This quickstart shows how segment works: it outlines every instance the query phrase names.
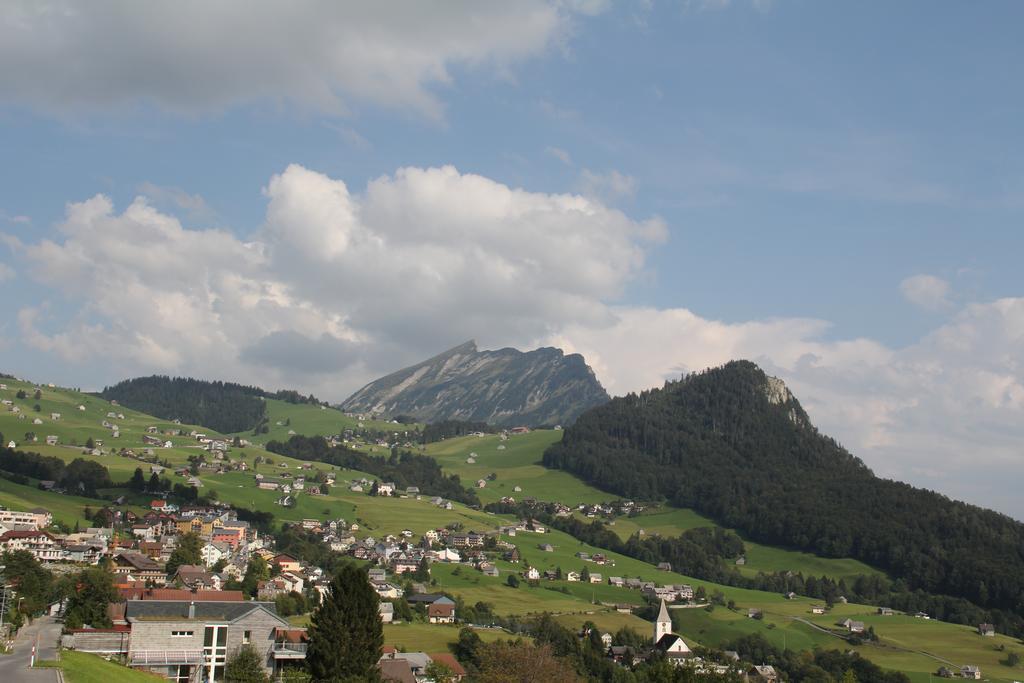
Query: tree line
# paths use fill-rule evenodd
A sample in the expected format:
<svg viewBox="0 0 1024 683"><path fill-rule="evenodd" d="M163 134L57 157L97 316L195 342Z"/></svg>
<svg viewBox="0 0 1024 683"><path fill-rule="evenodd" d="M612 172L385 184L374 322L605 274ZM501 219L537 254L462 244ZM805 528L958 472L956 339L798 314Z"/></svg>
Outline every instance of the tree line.
<svg viewBox="0 0 1024 683"><path fill-rule="evenodd" d="M327 405L312 395L307 396L293 390L266 391L258 387L219 381L210 381L188 378L155 375L125 380L102 390L99 395L106 400L115 400L120 404L165 420L178 419L187 424L202 425L222 433L242 432L266 425L266 410L264 398L272 398L296 404Z"/></svg>
<svg viewBox="0 0 1024 683"><path fill-rule="evenodd" d="M479 505L480 501L475 492L464 487L458 475L445 475L437 461L431 457L393 448L389 456L375 456L340 445L333 446L322 436L294 435L285 442L272 440L266 444L266 449L274 453L298 459L318 461L371 474L387 481L393 481L400 490L415 485L424 494L443 498L471 505Z"/></svg>

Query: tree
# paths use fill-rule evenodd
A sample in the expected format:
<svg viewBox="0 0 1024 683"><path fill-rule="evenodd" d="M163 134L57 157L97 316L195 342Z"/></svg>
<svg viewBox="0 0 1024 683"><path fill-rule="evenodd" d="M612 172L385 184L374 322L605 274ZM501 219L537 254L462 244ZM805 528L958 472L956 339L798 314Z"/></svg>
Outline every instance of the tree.
<svg viewBox="0 0 1024 683"><path fill-rule="evenodd" d="M156 493L160 491L162 487L161 482L159 475L153 471L147 485L146 490L152 493Z"/></svg>
<svg viewBox="0 0 1024 683"><path fill-rule="evenodd" d="M510 573L507 578L506 582L509 587L513 588L518 588L520 582L519 581L515 574Z"/></svg>
<svg viewBox="0 0 1024 683"><path fill-rule="evenodd" d="M348 678L372 681L380 680L377 666L383 643L383 629L378 610L378 596L369 584L365 572L351 564L345 564L337 572L332 580L328 594L318 609L313 613L309 630L309 645L307 653L307 666L314 680L329 682L342 681Z"/></svg>
<svg viewBox="0 0 1024 683"><path fill-rule="evenodd" d="M481 683L531 683L535 681L543 681L553 683L576 683L579 678L567 660L555 657L549 645L537 646L520 641L512 642L497 641L477 648L480 662L477 680Z"/></svg>
<svg viewBox="0 0 1024 683"><path fill-rule="evenodd" d="M224 679L233 683L266 683L270 680L264 671L259 655L253 646L246 644L237 649L227 661L224 673Z"/></svg>
<svg viewBox="0 0 1024 683"><path fill-rule="evenodd" d="M201 551L202 545L202 541L196 533L192 532L188 532L180 536L178 543L175 549L172 553L166 565L166 570L168 575L173 575L179 566L189 564L194 565L202 563Z"/></svg>
<svg viewBox="0 0 1024 683"><path fill-rule="evenodd" d="M22 609L25 613L32 614L40 612L50 603L54 596L54 587L53 574L41 565L37 559L27 550L19 550L4 553L0 561L5 568L4 575L16 589L19 597L23 599Z"/></svg>
<svg viewBox="0 0 1024 683"><path fill-rule="evenodd" d="M373 496L377 496L379 493L379 483L375 480L372 484L370 489L367 495Z"/></svg>
<svg viewBox="0 0 1024 683"><path fill-rule="evenodd" d="M128 484L128 487L133 491L137 493L145 492L146 486L146 481L141 467L137 467L134 471L131 479Z"/></svg>
<svg viewBox="0 0 1024 683"><path fill-rule="evenodd" d="M427 667L425 672L428 678L436 683L453 683L456 679L454 672L447 666L433 660Z"/></svg>
<svg viewBox="0 0 1024 683"><path fill-rule="evenodd" d="M590 579L590 573L587 567L585 565L580 572L580 578L581 582L587 583Z"/></svg>
<svg viewBox="0 0 1024 683"><path fill-rule="evenodd" d="M39 413L37 412L41 412L41 408L40 404L37 403L33 405L33 411Z"/></svg>
<svg viewBox="0 0 1024 683"><path fill-rule="evenodd" d="M91 436L89 437L88 437L85 443L85 448L91 450L95 448L95 444L94 440Z"/></svg>
<svg viewBox="0 0 1024 683"><path fill-rule="evenodd" d="M39 401L37 400L41 400L42 396L42 393L40 389L36 389L35 393L34 394L34 400Z"/></svg>
<svg viewBox="0 0 1024 683"><path fill-rule="evenodd" d="M258 555L253 555L249 561L244 575L242 581L242 589L245 594L251 597L255 597L258 589L258 582L265 581L270 578L270 569L265 559Z"/></svg>
<svg viewBox="0 0 1024 683"><path fill-rule="evenodd" d="M23 390L18 390L16 393L16 398L23 400L27 398L27 393Z"/></svg>
<svg viewBox="0 0 1024 683"><path fill-rule="evenodd" d="M107 609L109 604L118 600L113 573L97 567L85 569L74 577L74 589L71 593L65 615L65 627L70 628L79 628L86 624L96 628L110 628L112 624Z"/></svg>
<svg viewBox="0 0 1024 683"><path fill-rule="evenodd" d="M417 581L427 581L430 577L430 569L426 557L421 559L421 560L413 574L413 578Z"/></svg>

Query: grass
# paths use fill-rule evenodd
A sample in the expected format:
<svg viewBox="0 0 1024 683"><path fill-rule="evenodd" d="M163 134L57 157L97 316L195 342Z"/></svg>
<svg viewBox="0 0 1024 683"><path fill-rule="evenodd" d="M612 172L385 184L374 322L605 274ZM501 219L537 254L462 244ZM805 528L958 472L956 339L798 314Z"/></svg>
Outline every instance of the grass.
<svg viewBox="0 0 1024 683"><path fill-rule="evenodd" d="M880 641L852 648L880 666L907 672L915 680L924 680L942 664L956 669L965 664L979 665L986 680L1003 681L1019 680L1024 672L1021 666L1011 669L998 663L1007 655L995 648L1002 646L1009 650L1024 651L1018 641L1008 637L982 638L970 627L900 615L888 617L876 615L874 608L858 605L837 606L829 615L811 616L808 611L812 600L799 599L765 607L763 621L746 618L746 605L736 612L720 607L709 613L702 609L672 610L676 629L683 635L709 645L721 645L745 634L760 633L777 647L799 650L818 648L849 650L849 643L795 620L797 616L826 629L836 629L835 622L847 617L863 621L875 629Z"/></svg>
<svg viewBox="0 0 1024 683"><path fill-rule="evenodd" d="M976 663L990 681L1022 679L1022 669L1012 670L998 663L1007 654L994 648L1024 651L1019 643L1006 637L980 638L971 628L907 617L881 617L864 605L838 605L827 617L809 615L810 599L785 600L781 595L715 585L673 573L659 572L651 565L609 552L605 567L581 561L573 553L601 551L558 531L541 535L525 532L506 539L517 544L525 560L540 569L588 570L602 574L606 582L595 584L542 581L539 586L507 587L507 575L523 567L499 561L500 577L490 578L466 566L435 564L431 571L440 588L451 591L470 603L489 602L500 615L552 612L561 623L575 627L588 620L610 632L627 625L645 634L651 625L635 616L614 612L608 603L642 603L640 593L606 585L608 576L637 577L662 583L686 583L721 593L739 606L735 613L721 606L709 613L703 609L672 610L677 630L690 644L719 645L747 633L762 633L772 643L792 649L847 648L849 644L798 619L829 629L839 617L851 616L874 626L882 642L857 648L879 665L908 672L914 681L922 681L941 664L929 652L957 666ZM414 498L379 498L349 491L345 482L369 475L349 470L335 470L339 481L327 497L299 496L295 508L276 506L280 493L255 488L254 471L219 474L202 471L203 492L216 491L219 498L243 507L271 511L281 521L345 517L376 537L410 528L416 533L455 522L479 531L495 528L508 519L457 505L450 512ZM468 483L494 472L498 478L477 492L485 503L507 496L557 500L571 505L612 500L615 496L602 492L563 472L549 471L539 464L544 449L562 436L557 431L537 431L503 440L496 436L456 438L428 446L425 451ZM39 413L32 412L34 386L7 380L8 389L0 392L26 410L26 420L0 409L0 429L8 440L33 429L40 437L56 433L65 445L50 447L33 443L29 448L68 461L83 456L80 445L90 436L107 439L107 446L142 448L141 437L148 425L172 425L71 390L44 389ZM746 542L748 560L743 573L791 570L840 578L875 571L855 560L831 559ZM44 506L64 523L85 522L80 513L85 506L97 507L102 501L45 492L0 479L0 504L22 509ZM687 529L714 524L691 510L657 507L633 518L618 518L612 528L623 538L642 529L649 534L676 535ZM335 411L268 401L272 421L292 421L277 438L287 438L287 428L306 433L336 433L348 418ZM419 623L387 626L385 641L410 650L443 651L457 636L458 629ZM70 652L62 664L70 683L116 680L155 680L151 677L89 655ZM274 465L261 464L257 470L269 478L289 471L294 476L302 461L271 454L257 446L231 450L230 458L244 457L251 466L257 455L273 459ZM148 476L148 465L133 459L109 455L99 457L115 481L126 481L139 465ZM192 438L172 437L173 447L155 451L174 466L185 464L189 455L202 452ZM120 440L109 440L109 431L99 424L110 410L124 413ZM764 621L745 618L747 607L762 609ZM480 631L484 640L505 637L502 632ZM29 392L27 401L13 398L19 387ZM26 426L36 414L45 420L42 426ZM145 505L149 496L136 496L129 502ZM551 554L537 548L542 542L555 546ZM62 412L62 420L51 422L49 412ZM336 469L321 462L313 468ZM464 462L476 452L476 464ZM173 482L184 481L168 472Z"/></svg>
<svg viewBox="0 0 1024 683"><path fill-rule="evenodd" d="M340 434L347 429L357 430L366 429L381 431L400 432L415 430L418 425L404 425L387 421L373 420L361 421L334 408L307 404L295 404L280 400L267 398L265 402L269 430L267 434L253 436L250 431L237 433L240 437L263 442L272 440L287 441L290 437L289 431L308 436L319 435L324 436Z"/></svg>
<svg viewBox="0 0 1024 683"><path fill-rule="evenodd" d="M420 651L431 653L449 652L448 645L458 641L459 625L448 625L413 622L415 623L389 624L384 626L384 643L400 650L409 652ZM491 642L504 639L515 638L508 633L498 629L473 629L484 642Z"/></svg>
<svg viewBox="0 0 1024 683"><path fill-rule="evenodd" d="M66 683L109 683L114 680L120 683L154 683L166 679L159 675L133 669L104 659L99 656L65 649L61 654L59 665L63 672Z"/></svg>
<svg viewBox="0 0 1024 683"><path fill-rule="evenodd" d="M476 492L485 505L508 495L515 498L534 497L540 500L557 500L570 505L608 501L617 497L589 486L570 474L544 468L540 463L543 452L550 445L560 440L562 432L551 430L538 430L526 434L514 435L503 441L496 435L478 437L470 436L451 439L427 445L426 453L436 458L445 470L458 475L467 486L496 472L497 479ZM475 452L475 465L465 462ZM521 492L514 492L516 485L522 488Z"/></svg>

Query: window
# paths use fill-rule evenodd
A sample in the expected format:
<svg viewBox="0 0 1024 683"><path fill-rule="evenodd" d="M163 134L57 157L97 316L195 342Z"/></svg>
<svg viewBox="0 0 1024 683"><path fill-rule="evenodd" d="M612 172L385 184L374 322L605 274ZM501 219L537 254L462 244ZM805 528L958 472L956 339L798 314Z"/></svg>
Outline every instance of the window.
<svg viewBox="0 0 1024 683"><path fill-rule="evenodd" d="M243 633L243 644L250 644L251 642L251 631L246 629Z"/></svg>
<svg viewBox="0 0 1024 683"><path fill-rule="evenodd" d="M179 631L172 631L171 634L172 637L191 637L194 635L194 631L177 630Z"/></svg>

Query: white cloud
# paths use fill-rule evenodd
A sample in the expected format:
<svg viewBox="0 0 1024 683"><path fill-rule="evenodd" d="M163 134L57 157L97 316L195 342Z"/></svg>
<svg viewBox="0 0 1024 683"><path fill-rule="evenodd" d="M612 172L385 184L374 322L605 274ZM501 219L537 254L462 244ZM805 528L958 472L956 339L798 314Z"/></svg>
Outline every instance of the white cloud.
<svg viewBox="0 0 1024 683"><path fill-rule="evenodd" d="M340 181L294 164L267 182L265 223L245 242L227 231L191 229L140 197L119 213L104 195L69 205L58 237L31 244L9 243L34 279L61 292L69 306L28 305L17 316L22 343L80 365L103 369L93 382L158 371L296 388L338 400L370 379L473 337L484 347L555 345L583 353L613 395L659 385L667 378L745 357L786 380L824 432L833 435L882 475L903 479L1024 517L1024 508L1002 474L1022 466L1019 444L1024 436L1024 297L968 305L914 344L895 349L870 339L831 339L828 321L793 318L727 323L704 318L690 310L646 308L616 304L628 283L644 273L645 249L666 234L659 219L637 220L586 195L532 193L451 168L402 168L355 191Z"/></svg>
<svg viewBox="0 0 1024 683"><path fill-rule="evenodd" d="M98 0L85 6L70 0L16 0L0 5L0 98L57 114L151 103L173 111L189 113L219 111L237 104L258 101L287 102L330 113L345 113L353 100L417 110L438 118L442 107L432 89L452 83L452 67L485 68L502 77L512 64L539 54L567 39L573 13L588 14L604 10L603 2L550 3L534 0L518 2L378 3L342 3L318 0L289 3L252 3L241 0L138 3Z"/></svg>
<svg viewBox="0 0 1024 683"><path fill-rule="evenodd" d="M930 311L935 311L948 308L952 305L949 299L950 286L948 282L935 276L924 274L920 274L904 279L900 284L900 290L905 299L915 305Z"/></svg>
<svg viewBox="0 0 1024 683"><path fill-rule="evenodd" d="M1019 446L1024 430L1024 297L968 306L918 342L903 348L890 348L870 339L826 340L827 321L786 319L731 324L703 318L685 309L615 308L616 323L607 327L568 326L543 341L585 354L611 392L619 394L659 385L666 379L738 358L749 358L787 381L820 429L836 438L881 475L930 487L975 503L1004 510L1024 520L1024 508L1015 490L1005 484L1003 475L1024 465Z"/></svg>
<svg viewBox="0 0 1024 683"><path fill-rule="evenodd" d="M485 344L527 343L567 320L597 325L611 320L605 301L617 299L627 282L644 267L644 242L665 236L660 220L635 221L616 209L579 195L531 193L451 168L404 168L371 181L362 192L352 193L344 183L294 164L271 179L264 191L268 202L265 223L247 243L222 230L190 230L140 197L119 214L104 195L69 205L60 238L20 246L37 280L59 290L80 307L73 317L60 322L31 307L22 311L21 328L26 343L77 363L88 357L113 360L119 375L156 370L242 379L274 386L302 384L339 399L373 374L473 337ZM335 353L346 362L323 363L319 372L307 361Z"/></svg>
<svg viewBox="0 0 1024 683"><path fill-rule="evenodd" d="M16 275L16 271L9 265L4 263L0 263L0 282L7 281L13 279Z"/></svg>

